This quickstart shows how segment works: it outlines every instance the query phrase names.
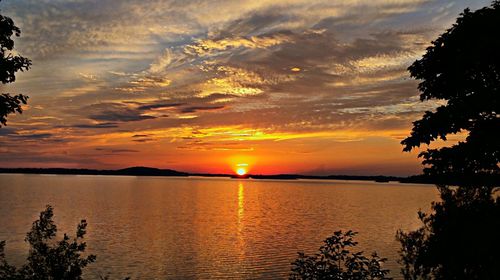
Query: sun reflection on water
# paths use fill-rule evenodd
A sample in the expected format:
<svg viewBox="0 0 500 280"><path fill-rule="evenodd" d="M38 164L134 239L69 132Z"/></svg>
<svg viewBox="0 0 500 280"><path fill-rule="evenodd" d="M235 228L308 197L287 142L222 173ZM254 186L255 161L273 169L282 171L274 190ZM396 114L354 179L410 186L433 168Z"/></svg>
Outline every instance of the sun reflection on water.
<svg viewBox="0 0 500 280"><path fill-rule="evenodd" d="M245 239L243 232L244 224L243 225L244 209L244 186L242 182L239 182L238 187L238 202L237 215L238 219L237 228L237 235L238 245L239 259L241 262L244 261L245 257L245 248L246 244Z"/></svg>
<svg viewBox="0 0 500 280"><path fill-rule="evenodd" d="M244 186L242 182L239 182L238 189L238 231L241 232L242 226L242 221L244 213Z"/></svg>

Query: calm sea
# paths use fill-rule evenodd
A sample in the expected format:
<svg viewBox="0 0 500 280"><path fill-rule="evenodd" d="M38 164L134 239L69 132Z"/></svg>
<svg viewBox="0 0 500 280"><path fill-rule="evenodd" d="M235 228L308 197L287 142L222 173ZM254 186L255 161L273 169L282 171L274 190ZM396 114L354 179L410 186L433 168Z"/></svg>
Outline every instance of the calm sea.
<svg viewBox="0 0 500 280"><path fill-rule="evenodd" d="M429 210L431 201L438 199L437 189L429 185L343 181L295 180L291 181L269 180L240 180L220 178L194 178L48 175L16 175L2 174L0 178L0 240L6 240L8 261L19 265L26 256L28 248L23 240L32 223L48 203L55 208L55 220L61 234L67 232L73 235L78 221L85 218L89 224L87 238L88 252L97 255L97 262L89 266L85 275L88 280L108 275L113 279L129 276L133 279L271 279L286 278L298 250L313 254L326 238L335 231L351 229L358 231L359 249L369 253L375 251L389 259L387 266L396 278L400 274L397 261L399 244L395 239L397 229L414 229L419 226L417 215L418 209Z"/></svg>

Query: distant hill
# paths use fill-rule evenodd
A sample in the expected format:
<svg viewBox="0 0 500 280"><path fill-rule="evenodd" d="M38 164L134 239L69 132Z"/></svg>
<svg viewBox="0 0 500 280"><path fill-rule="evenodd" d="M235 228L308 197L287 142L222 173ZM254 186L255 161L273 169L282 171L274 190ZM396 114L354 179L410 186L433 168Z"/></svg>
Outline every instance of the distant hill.
<svg viewBox="0 0 500 280"><path fill-rule="evenodd" d="M120 175L125 175L146 176L189 176L189 174L184 172L179 172L174 170L168 169L159 169L147 167L129 167L131 168L127 168L114 171Z"/></svg>
<svg viewBox="0 0 500 280"><path fill-rule="evenodd" d="M132 167L123 169L115 170L106 170L84 169L77 169L55 168L0 168L0 173L13 173L36 174L56 174L79 175L111 175L146 176L189 176L190 174L169 169L161 169L146 167Z"/></svg>

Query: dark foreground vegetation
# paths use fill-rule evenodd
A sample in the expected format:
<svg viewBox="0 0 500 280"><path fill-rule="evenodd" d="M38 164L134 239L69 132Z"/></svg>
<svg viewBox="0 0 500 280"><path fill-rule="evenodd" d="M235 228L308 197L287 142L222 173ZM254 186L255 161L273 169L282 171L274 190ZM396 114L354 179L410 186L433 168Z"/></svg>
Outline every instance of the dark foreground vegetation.
<svg viewBox="0 0 500 280"><path fill-rule="evenodd" d="M362 252L351 252L350 250L358 244L353 238L357 233L350 231L345 232L337 231L334 235L326 239L316 255L310 256L300 252L298 257L292 264L290 279L366 279L379 280L392 279L387 277L389 270L383 269L382 265L387 259L379 257L375 251L370 257L366 257Z"/></svg>
<svg viewBox="0 0 500 280"><path fill-rule="evenodd" d="M83 270L88 265L96 261L97 257L91 254L85 254L87 245L83 240L86 233L87 221L82 219L77 226L76 232L74 237L70 237L65 232L61 240L57 241L57 227L53 221L53 209L49 204L45 210L40 213L39 219L33 222L31 230L26 235L25 242L29 243L29 250L25 265L24 263L21 267L15 267L7 262L5 254L5 241L0 241L0 280L82 280ZM101 279L109 279L108 276L101 277Z"/></svg>
<svg viewBox="0 0 500 280"><path fill-rule="evenodd" d="M15 25L13 20L9 17L4 16L0 14L0 83L5 84L13 83L16 80L15 73L19 71L23 72L29 70L32 63L30 59L16 54L14 47L14 41L12 37L19 37L22 31ZM7 115L14 113L22 113L23 110L22 105L27 104L28 96L22 94L0 93L0 127L7 125Z"/></svg>
<svg viewBox="0 0 500 280"><path fill-rule="evenodd" d="M52 219L53 215L53 210L51 206L47 206L45 210L40 213L39 219L33 222L31 230L27 234L25 240L30 246L29 253L25 264L18 268L7 263L4 251L5 245L5 241L0 241L0 279L18 280L39 279L66 279L70 280L77 279L81 279L83 269L89 264L93 263L96 259L96 255L83 255L86 248L86 243L82 241L86 233L87 224L85 220L81 220L77 227L75 237L71 238L65 233L60 241L55 240L57 228Z"/></svg>
<svg viewBox="0 0 500 280"><path fill-rule="evenodd" d="M454 178L456 186L452 187L444 181L438 184L441 201L433 203L431 213L418 213L423 225L418 230L407 232L398 232L397 237L402 246L401 255L402 273L406 279L500 279L500 203L500 199L495 193L500 185L498 181L488 179L500 175L500 119L498 115L500 108L500 37L496 36L500 22L500 1L494 1L491 6L472 12L466 9L452 27L432 42L423 58L408 67L412 77L420 81L419 87L421 100L445 100L445 104L432 111L426 112L421 120L416 121L410 136L402 141L405 152L437 140L446 140L448 136L461 132L465 134L465 139L453 145L440 148L430 148L420 153L424 166L424 174L431 177Z"/></svg>

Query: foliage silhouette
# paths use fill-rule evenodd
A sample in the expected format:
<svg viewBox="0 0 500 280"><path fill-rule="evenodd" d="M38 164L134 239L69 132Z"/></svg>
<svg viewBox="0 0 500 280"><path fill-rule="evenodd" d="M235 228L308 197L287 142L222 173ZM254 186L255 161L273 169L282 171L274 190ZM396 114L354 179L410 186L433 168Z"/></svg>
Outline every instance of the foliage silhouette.
<svg viewBox="0 0 500 280"><path fill-rule="evenodd" d="M14 43L12 36L20 37L21 30L16 26L11 18L4 16L0 14L0 82L3 84L11 83L16 80L15 73L19 71L28 71L32 63L29 59L16 54L14 50ZM0 127L7 124L7 115L15 112L22 113L22 104L26 104L28 97L25 95L20 94L16 95L12 95L8 93L0 93Z"/></svg>
<svg viewBox="0 0 500 280"><path fill-rule="evenodd" d="M25 240L30 246L29 254L27 258L27 262L19 269L7 263L4 251L5 241L0 241L0 279L24 280L33 279L70 280L77 280L82 279L82 273L84 268L89 264L93 263L96 259L95 255L82 256L86 248L86 243L82 241L86 232L87 223L84 219L78 224L75 238L71 238L65 233L62 240L56 242L54 239L56 236L57 228L52 219L53 215L53 207L47 206L45 210L40 213L40 217L32 225L31 231L27 233Z"/></svg>
<svg viewBox="0 0 500 280"><path fill-rule="evenodd" d="M498 240L500 233L500 199L491 197L488 191L479 191L475 188L460 188L452 189L445 187L440 187L442 202L432 204L433 213L429 214L419 213L419 217L424 225L418 230L406 233L399 231L397 237L400 241L402 246L401 253L402 272L406 279L497 279L500 275L500 244Z"/></svg>
<svg viewBox="0 0 500 280"><path fill-rule="evenodd" d="M500 24L500 1L494 1L491 6L472 12L467 8L460 16L455 24L431 44L423 58L412 64L409 68L412 77L422 80L418 87L421 92L420 97L422 101L433 99L443 100L447 102L434 112L427 111L421 120L416 121L410 136L402 141L405 152L424 144L429 144L438 139L446 140L448 135L464 131L468 134L465 140L451 146L423 151L419 156L424 158L423 163L426 167L423 172L428 176L438 178L441 201L432 203L432 214L418 213L423 226L417 230L406 233L401 231L396 234L402 246L401 253L402 272L406 279L498 279L500 275L500 243L497 238L500 234L500 199L493 196L498 186L498 177L500 170L500 142L498 138L500 119L498 119L500 86L500 37L496 35ZM457 186L451 187L445 182L458 182Z"/></svg>
<svg viewBox="0 0 500 280"><path fill-rule="evenodd" d="M358 244L353 238L357 233L350 230L346 232L338 231L324 241L324 245L320 246L319 253L312 256L308 256L301 252L298 253L298 257L292 264L292 272L289 279L335 279L339 280L348 279L356 279L360 280L367 279L392 279L385 276L389 273L389 270L383 269L381 265L387 259L379 257L374 251L370 258L364 256L362 252L350 253L349 248L354 247Z"/></svg>
<svg viewBox="0 0 500 280"><path fill-rule="evenodd" d="M467 138L455 145L438 149L429 149L418 155L424 158L423 163L429 166L423 171L430 176L460 177L463 181L462 185L481 185L482 179L491 174L498 174L500 169L498 165L500 157L500 142L497 137L500 120L497 115L500 110L500 51L500 36L496 36L500 25L500 1L495 1L492 5L473 12L466 8L453 26L432 43L423 57L408 68L412 77L423 81L417 86L421 92L420 99L423 101L432 99L443 100L447 103L439 107L435 112L427 111L421 120L416 121L410 136L402 141L405 151L409 151L413 148L439 139L446 140L448 135L460 132L468 132Z"/></svg>

